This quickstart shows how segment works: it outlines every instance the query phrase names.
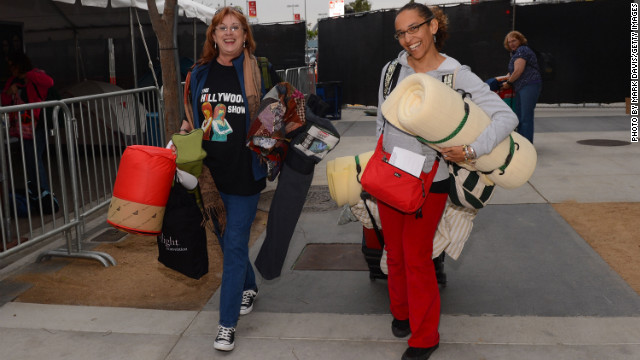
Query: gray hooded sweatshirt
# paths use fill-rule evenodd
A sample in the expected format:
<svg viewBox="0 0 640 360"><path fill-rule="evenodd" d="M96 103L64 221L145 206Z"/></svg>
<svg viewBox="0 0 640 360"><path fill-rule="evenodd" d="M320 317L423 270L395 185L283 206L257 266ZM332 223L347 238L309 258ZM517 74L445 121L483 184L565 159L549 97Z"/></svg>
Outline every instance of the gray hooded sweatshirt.
<svg viewBox="0 0 640 360"><path fill-rule="evenodd" d="M475 151L478 157L489 153L515 129L518 124L517 116L499 96L490 90L488 85L472 72L468 66L461 65L457 60L444 54L440 54L446 58L436 70L427 72L427 74L439 80L445 75L452 74L458 69L455 78L455 89L460 89L471 94L471 100L483 110L491 118L491 123L477 138L471 145ZM416 140L414 136L401 131L385 121L380 109L384 100L383 96L384 78L389 62L383 68L380 82L376 132L379 138L384 128L383 149L390 154L395 146L426 156L426 161L422 168L424 172L430 172L438 152ZM398 56L398 66L401 65L398 82L415 72L408 64L407 60L408 54L403 49ZM441 158L437 173L434 178L434 182L445 180L449 177L447 163Z"/></svg>

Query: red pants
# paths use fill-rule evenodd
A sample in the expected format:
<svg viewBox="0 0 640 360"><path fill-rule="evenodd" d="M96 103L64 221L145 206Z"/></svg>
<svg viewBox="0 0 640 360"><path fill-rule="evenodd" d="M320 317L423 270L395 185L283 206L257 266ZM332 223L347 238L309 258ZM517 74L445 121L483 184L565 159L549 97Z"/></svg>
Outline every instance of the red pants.
<svg viewBox="0 0 640 360"><path fill-rule="evenodd" d="M390 301L390 310L395 319L402 320L409 319L412 333L408 341L409 346L425 348L434 346L439 343L440 296L432 256L434 235L446 204L448 194L429 193L425 203L422 208L422 218L416 219L415 214L404 214L378 201L379 213L385 238L385 247L387 251L388 279L388 286Z"/></svg>

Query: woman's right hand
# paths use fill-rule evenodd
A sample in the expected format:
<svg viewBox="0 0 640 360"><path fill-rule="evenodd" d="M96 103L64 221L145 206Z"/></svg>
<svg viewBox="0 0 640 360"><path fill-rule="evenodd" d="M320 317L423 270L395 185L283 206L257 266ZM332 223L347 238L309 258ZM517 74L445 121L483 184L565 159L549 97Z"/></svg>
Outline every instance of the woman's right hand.
<svg viewBox="0 0 640 360"><path fill-rule="evenodd" d="M14 95L18 94L19 90L18 89L18 84L14 83L8 88L7 89L6 93L9 95Z"/></svg>
<svg viewBox="0 0 640 360"><path fill-rule="evenodd" d="M179 131L180 134L185 134L193 130L191 125L187 120L183 120Z"/></svg>
<svg viewBox="0 0 640 360"><path fill-rule="evenodd" d="M177 149L172 140L171 139L165 147L167 149L168 149L172 150L172 153L177 156Z"/></svg>

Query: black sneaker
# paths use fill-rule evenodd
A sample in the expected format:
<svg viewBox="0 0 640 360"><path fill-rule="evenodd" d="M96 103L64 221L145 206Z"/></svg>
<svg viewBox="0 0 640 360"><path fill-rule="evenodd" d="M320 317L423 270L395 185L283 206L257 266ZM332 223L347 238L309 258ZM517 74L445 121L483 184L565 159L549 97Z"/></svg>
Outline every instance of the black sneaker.
<svg viewBox="0 0 640 360"><path fill-rule="evenodd" d="M40 203L42 203L42 214L51 214L59 212L59 206L58 201L53 194L46 190L42 192L39 196L33 194L31 190L29 190L30 203L32 212L36 214L40 212Z"/></svg>
<svg viewBox="0 0 640 360"><path fill-rule="evenodd" d="M42 209L44 214L50 214L57 213L59 210L59 206L58 201L53 194L52 195L49 191L45 191L41 193L42 203Z"/></svg>
<svg viewBox="0 0 640 360"><path fill-rule="evenodd" d="M240 315L244 315L248 314L252 311L254 302L256 297L257 297L257 290L247 290L243 291L242 301L240 309Z"/></svg>
<svg viewBox="0 0 640 360"><path fill-rule="evenodd" d="M409 319L403 320L399 320L394 318L392 322L392 331L393 335L399 338L403 338L411 334Z"/></svg>
<svg viewBox="0 0 640 360"><path fill-rule="evenodd" d="M214 344L214 348L221 351L230 351L234 349L235 328L231 327L225 327L221 325L218 325L218 333L215 339Z"/></svg>
<svg viewBox="0 0 640 360"><path fill-rule="evenodd" d="M402 356L401 360L425 360L429 359L430 355L440 346L437 343L435 346L427 348L410 347L406 350Z"/></svg>

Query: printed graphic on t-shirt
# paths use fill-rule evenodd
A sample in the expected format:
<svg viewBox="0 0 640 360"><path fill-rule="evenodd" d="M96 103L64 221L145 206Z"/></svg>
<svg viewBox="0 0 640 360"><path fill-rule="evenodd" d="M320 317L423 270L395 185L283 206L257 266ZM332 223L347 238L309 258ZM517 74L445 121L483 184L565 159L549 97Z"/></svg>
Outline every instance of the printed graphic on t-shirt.
<svg viewBox="0 0 640 360"><path fill-rule="evenodd" d="M208 140L222 142L227 141L227 134L234 132L229 122L226 118L227 114L237 114L241 115L245 114L245 108L243 104L243 99L241 94L235 94L223 92L208 94L208 88L204 88L201 97L202 106L202 110L205 120L203 121L202 128L204 132L203 140ZM216 104L212 110L213 104ZM224 103L230 104L225 105Z"/></svg>
<svg viewBox="0 0 640 360"><path fill-rule="evenodd" d="M203 140L220 141L222 142L227 141L227 135L233 132L232 127L226 119L226 106L223 104L217 104L213 112L211 109L211 105L208 101L202 104L202 111L205 117L202 127L204 133Z"/></svg>

